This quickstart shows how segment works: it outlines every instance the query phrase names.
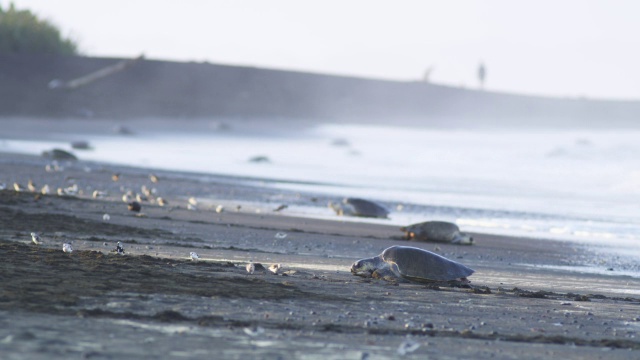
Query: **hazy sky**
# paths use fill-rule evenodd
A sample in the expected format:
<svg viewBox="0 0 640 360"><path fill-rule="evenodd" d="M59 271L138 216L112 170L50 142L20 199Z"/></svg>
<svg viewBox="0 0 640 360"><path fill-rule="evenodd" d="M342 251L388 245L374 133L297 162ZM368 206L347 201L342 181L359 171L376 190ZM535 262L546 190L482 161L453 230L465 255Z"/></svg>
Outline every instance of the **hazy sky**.
<svg viewBox="0 0 640 360"><path fill-rule="evenodd" d="M487 69L486 89L496 91L511 91L542 95L640 99L640 1L628 0L550 0L517 1L507 0L427 1L328 0L316 1L288 0L193 0L171 1L147 0L12 0L18 8L27 8L59 26L65 35L77 41L83 53L90 56L133 57L143 52L147 58L221 63L398 80L419 80L431 66L431 82L477 88L477 66L484 61ZM0 0L3 7L7 7L10 0Z"/></svg>

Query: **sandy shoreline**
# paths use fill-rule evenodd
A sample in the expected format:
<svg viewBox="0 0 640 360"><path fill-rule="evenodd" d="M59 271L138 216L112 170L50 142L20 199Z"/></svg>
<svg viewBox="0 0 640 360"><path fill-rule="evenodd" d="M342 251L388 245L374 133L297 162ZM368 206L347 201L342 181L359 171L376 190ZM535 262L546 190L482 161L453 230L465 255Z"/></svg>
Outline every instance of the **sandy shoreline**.
<svg viewBox="0 0 640 360"><path fill-rule="evenodd" d="M0 153L1 182L25 184L30 178L40 187L48 183L52 190L76 183L84 194L75 196L37 195L28 192L0 191L0 269L0 358L68 358L80 355L91 358L131 358L179 356L198 358L256 356L260 358L302 358L369 359L398 357L401 344L416 343L421 346L405 357L466 358L631 358L639 351L640 307L640 280L630 276L586 274L563 269L599 260L600 255L568 243L476 234L477 246L468 247L405 242L395 226L296 217L270 211L278 204L291 201L310 202L309 194L290 193L213 176L203 179L160 171L158 184L150 183L148 170L82 162L68 165L62 172L45 172L45 158ZM352 276L347 269L354 260L375 255L393 244L420 246L440 253L476 269L470 288L432 288L418 284L394 284ZM142 185L155 187L171 206L165 207L143 203L144 217L135 216L120 199L124 189L139 190ZM243 266L248 262L280 263L293 272L288 275L247 274ZM188 197L219 199L199 204L197 211L186 210ZM108 253L118 240L125 244L127 257ZM43 232L44 246L30 244L30 231ZM71 255L61 252L62 242L72 242L76 251ZM109 192L104 199L92 199L90 193L97 189ZM197 263L186 260L190 251L196 251L203 260ZM121 174L118 183L110 178L115 171ZM225 204L224 213L214 211L218 204ZM238 212L235 204L244 204Z"/></svg>

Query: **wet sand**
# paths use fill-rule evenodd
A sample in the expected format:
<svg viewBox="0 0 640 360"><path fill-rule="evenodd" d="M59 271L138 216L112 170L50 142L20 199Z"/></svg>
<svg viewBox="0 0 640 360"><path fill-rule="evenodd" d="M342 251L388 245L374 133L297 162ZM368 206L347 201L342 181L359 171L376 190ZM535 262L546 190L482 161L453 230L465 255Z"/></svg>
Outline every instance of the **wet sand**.
<svg viewBox="0 0 640 360"><path fill-rule="evenodd" d="M45 172L45 158L0 153L0 182L9 185L0 195L0 359L37 358L238 358L248 356L270 359L291 358L370 359L399 357L404 345L407 358L545 358L626 359L640 356L640 279L616 274L585 274L570 269L602 259L606 268L616 264L590 249L563 242L474 234L475 247L402 241L398 228L384 224L307 218L272 210L282 203L322 206L327 200L313 194L293 193L226 177L155 171L160 180L152 184L148 170L85 162L67 163L61 172ZM476 269L469 287L449 287L366 279L349 274L349 265L359 258L374 256L390 245L412 245L434 251ZM147 201L142 202L142 215L128 211L121 195L129 189L139 192L142 184L155 189L170 205L162 207ZM43 195L10 189L14 181L26 186L30 178L40 187L47 183L52 190L77 184L81 192L73 196ZM282 272L248 274L244 267L249 261L283 265ZM41 232L44 244L32 245L29 232ZM124 244L126 256L111 253L118 240ZM200 200L195 211L186 209L190 196ZM72 242L75 251L69 254L61 252L63 242ZM95 189L109 194L96 200L91 195ZM192 250L202 259L195 263L187 258ZM121 174L117 183L111 179L114 173ZM214 211L221 204L224 212Z"/></svg>

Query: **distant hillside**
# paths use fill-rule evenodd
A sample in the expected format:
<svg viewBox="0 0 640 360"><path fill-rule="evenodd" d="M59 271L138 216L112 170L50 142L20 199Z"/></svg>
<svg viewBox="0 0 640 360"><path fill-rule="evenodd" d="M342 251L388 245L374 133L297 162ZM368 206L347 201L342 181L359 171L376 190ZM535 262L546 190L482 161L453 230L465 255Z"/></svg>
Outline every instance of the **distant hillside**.
<svg viewBox="0 0 640 360"><path fill-rule="evenodd" d="M0 116L59 117L80 117L118 119L149 117L176 118L206 118L221 117L282 118L417 123L441 125L472 124L537 124L634 125L640 123L640 102L547 98L477 91L418 82L396 82L212 64L140 60L123 70L74 89L49 88L50 81L66 82L118 63L122 59L51 56L1 55L0 60Z"/></svg>

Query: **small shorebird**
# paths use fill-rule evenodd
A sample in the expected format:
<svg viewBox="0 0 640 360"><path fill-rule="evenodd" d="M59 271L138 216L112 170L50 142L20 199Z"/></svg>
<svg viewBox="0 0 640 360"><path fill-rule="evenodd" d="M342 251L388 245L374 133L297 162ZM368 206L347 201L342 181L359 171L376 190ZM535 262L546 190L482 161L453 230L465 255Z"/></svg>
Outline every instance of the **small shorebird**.
<svg viewBox="0 0 640 360"><path fill-rule="evenodd" d="M254 263L250 263L246 265L246 269L249 274L253 274L255 271L255 267Z"/></svg>
<svg viewBox="0 0 640 360"><path fill-rule="evenodd" d="M48 195L50 192L50 188L48 184L46 184L42 187L41 192L41 194L46 195Z"/></svg>
<svg viewBox="0 0 640 360"><path fill-rule="evenodd" d="M23 189L23 188L19 183L15 182L14 182L13 186L15 191L18 192L22 191Z"/></svg>
<svg viewBox="0 0 640 360"><path fill-rule="evenodd" d="M279 270L282 268L281 264L274 264L268 267L269 271L273 272L272 273L277 275Z"/></svg>
<svg viewBox="0 0 640 360"><path fill-rule="evenodd" d="M58 172L63 170L63 168L58 165L57 161L53 161L51 164L47 164L45 167L45 171L48 172Z"/></svg>
<svg viewBox="0 0 640 360"><path fill-rule="evenodd" d="M109 221L110 219L110 215L106 213L103 215L103 221Z"/></svg>
<svg viewBox="0 0 640 360"><path fill-rule="evenodd" d="M73 251L72 245L69 243L64 243L63 246L63 252L68 253L72 253Z"/></svg>
<svg viewBox="0 0 640 360"><path fill-rule="evenodd" d="M224 212L224 206L222 205L218 205L215 210L217 212L215 213L220 213Z"/></svg>
<svg viewBox="0 0 640 360"><path fill-rule="evenodd" d="M32 241L35 245L39 245L42 244L42 240L38 233L34 233L36 232L32 232L30 233L32 240Z"/></svg>
<svg viewBox="0 0 640 360"><path fill-rule="evenodd" d="M73 196L78 194L79 189L77 184L74 184L68 187L63 190L65 195L68 195Z"/></svg>
<svg viewBox="0 0 640 360"><path fill-rule="evenodd" d="M126 203L128 203L134 200L134 195L133 191L129 190L122 196L122 201Z"/></svg>
<svg viewBox="0 0 640 360"><path fill-rule="evenodd" d="M161 197L158 197L157 200L158 205L160 206L164 206L168 204L168 202Z"/></svg>
<svg viewBox="0 0 640 360"><path fill-rule="evenodd" d="M118 240L116 248L112 251L121 255L125 255L125 251L121 244Z"/></svg>
<svg viewBox="0 0 640 360"><path fill-rule="evenodd" d="M149 173L149 179L154 183L158 183L159 179L155 174L151 173L150 175Z"/></svg>
<svg viewBox="0 0 640 360"><path fill-rule="evenodd" d="M199 257L197 253L195 252L190 252L190 259L193 261L198 261Z"/></svg>
<svg viewBox="0 0 640 360"><path fill-rule="evenodd" d="M266 269L261 263L257 263L251 262L250 263L246 265L246 269L249 274L253 274L255 272L263 272L263 274L266 270Z"/></svg>
<svg viewBox="0 0 640 360"><path fill-rule="evenodd" d="M114 182L115 182L119 181L120 175L120 173L116 173L112 174L112 177L111 177Z"/></svg>
<svg viewBox="0 0 640 360"><path fill-rule="evenodd" d="M154 190L150 189L145 185L142 185L141 188L142 193L148 198L151 198L154 192Z"/></svg>
<svg viewBox="0 0 640 360"><path fill-rule="evenodd" d="M30 192L37 192L38 190L32 179L30 179L29 178L27 187Z"/></svg>
<svg viewBox="0 0 640 360"><path fill-rule="evenodd" d="M106 197L108 195L106 191L93 190L95 191L92 193L92 197L95 199L102 198Z"/></svg>

